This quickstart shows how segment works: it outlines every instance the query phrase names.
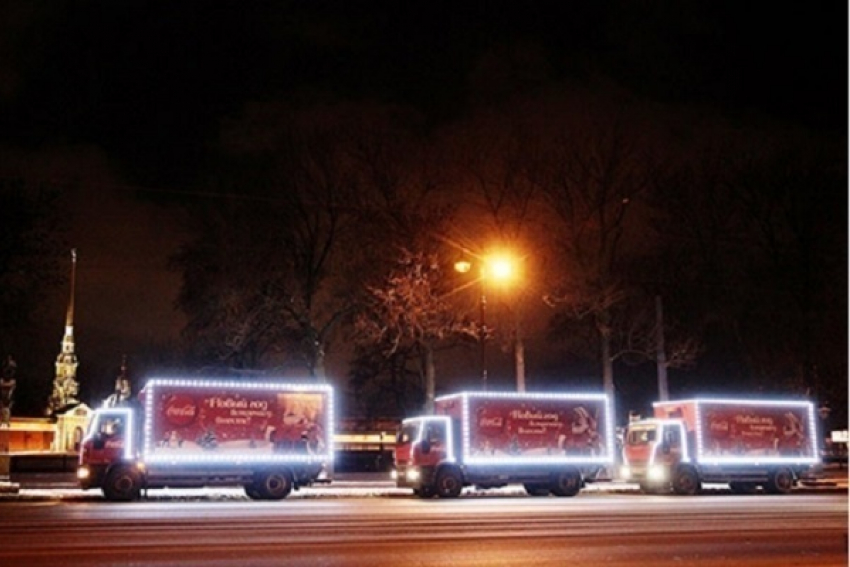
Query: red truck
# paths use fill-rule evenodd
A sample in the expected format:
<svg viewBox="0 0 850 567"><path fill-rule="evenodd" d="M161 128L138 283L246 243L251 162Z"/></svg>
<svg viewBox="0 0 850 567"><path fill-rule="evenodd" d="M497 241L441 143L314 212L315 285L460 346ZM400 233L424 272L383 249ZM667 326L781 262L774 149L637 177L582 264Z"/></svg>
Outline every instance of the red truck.
<svg viewBox="0 0 850 567"><path fill-rule="evenodd" d="M439 398L435 402L435 414L407 419L402 422L395 446L396 483L398 487L411 488L415 494L423 498L437 496L445 498L458 497L464 486L473 485L484 488L498 487L513 483L521 483L530 495L574 496L599 470L614 463L613 425L609 402L604 394L562 394L468 392Z"/></svg>
<svg viewBox="0 0 850 567"><path fill-rule="evenodd" d="M252 499L283 499L293 490L327 478L333 459L333 391L327 384L304 384L156 378L147 382L136 403L122 407L104 408L96 411L81 446L77 476L82 489L100 488L108 500L126 501L138 498L143 489L169 487L242 486Z"/></svg>
<svg viewBox="0 0 850 567"><path fill-rule="evenodd" d="M644 492L672 491L678 494L693 494L699 491L702 483L727 483L734 493L752 493L760 487L770 493L787 493L819 461L814 405L807 401L769 401L722 399L694 399L682 401L658 402L654 404L654 418L630 422L624 436L622 478L639 483Z"/></svg>

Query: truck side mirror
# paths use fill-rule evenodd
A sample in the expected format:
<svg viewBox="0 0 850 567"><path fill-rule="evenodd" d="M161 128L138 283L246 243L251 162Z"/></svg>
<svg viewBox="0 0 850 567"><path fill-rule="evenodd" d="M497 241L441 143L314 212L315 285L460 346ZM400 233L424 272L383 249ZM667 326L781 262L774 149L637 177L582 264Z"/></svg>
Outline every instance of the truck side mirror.
<svg viewBox="0 0 850 567"><path fill-rule="evenodd" d="M430 440L426 439L423 439L420 443L420 449L422 454L426 454L430 453L431 449L431 445Z"/></svg>

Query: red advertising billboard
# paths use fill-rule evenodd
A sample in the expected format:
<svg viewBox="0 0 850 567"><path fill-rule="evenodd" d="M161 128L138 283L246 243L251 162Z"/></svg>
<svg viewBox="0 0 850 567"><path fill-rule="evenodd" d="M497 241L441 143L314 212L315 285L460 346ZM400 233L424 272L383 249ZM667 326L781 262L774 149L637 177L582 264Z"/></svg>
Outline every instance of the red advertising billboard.
<svg viewBox="0 0 850 567"><path fill-rule="evenodd" d="M812 409L809 402L765 402L713 400L695 400L683 402L666 402L656 404L656 417L680 418L685 421L687 429L695 432L699 457L708 459L746 457L813 457L817 455Z"/></svg>
<svg viewBox="0 0 850 567"><path fill-rule="evenodd" d="M611 454L606 398L602 395L582 397L576 396L539 395L471 393L443 398L437 401L437 412L464 420L463 445L467 459L507 458L528 460L564 457L599 457Z"/></svg>
<svg viewBox="0 0 850 567"><path fill-rule="evenodd" d="M706 456L735 455L800 456L810 455L813 451L810 442L810 426L806 408L798 406L773 407L769 406L735 406L706 403L700 406L700 414L703 425L702 454Z"/></svg>
<svg viewBox="0 0 850 567"><path fill-rule="evenodd" d="M253 384L176 381L150 381L144 391L145 419L144 450L147 460L167 460L199 455L215 459L218 455L253 460L269 455L287 455L330 456L332 438L330 388L260 383Z"/></svg>

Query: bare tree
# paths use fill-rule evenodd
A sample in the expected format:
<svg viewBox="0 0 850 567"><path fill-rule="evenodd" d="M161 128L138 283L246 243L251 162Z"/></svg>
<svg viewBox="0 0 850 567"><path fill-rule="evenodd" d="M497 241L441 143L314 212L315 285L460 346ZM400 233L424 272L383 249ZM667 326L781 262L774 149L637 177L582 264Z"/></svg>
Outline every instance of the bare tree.
<svg viewBox="0 0 850 567"><path fill-rule="evenodd" d="M395 268L380 287L370 287L365 309L356 321L361 338L383 346L385 359L391 359L396 353L412 349L419 354L418 369L425 387L425 411L432 411L436 390L436 376L434 358L435 351L440 344L454 335L470 332L470 322L458 318L456 312L446 300L446 282L443 275L444 267L440 265L436 256L402 250L402 256Z"/></svg>
<svg viewBox="0 0 850 567"><path fill-rule="evenodd" d="M230 197L213 201L212 208L226 205L219 215L219 227L206 220L198 240L178 255L177 263L184 271L184 287L180 304L190 317L189 330L196 336L210 332L220 361L239 354L239 365L280 364L304 366L310 376L324 380L327 353L337 328L350 313L358 290L355 277L365 253L354 238L358 182L350 158L351 125L338 109L318 108L301 110L273 105L252 107L241 120L231 124L224 134L228 173L221 192ZM222 283L214 284L217 275Z"/></svg>
<svg viewBox="0 0 850 567"><path fill-rule="evenodd" d="M612 341L615 331L616 309L627 296L627 282L624 276L623 257L641 245L642 229L638 224L640 219L638 198L647 190L655 173L654 161L644 141L637 135L635 125L628 122L622 113L605 114L598 112L588 112L586 120L562 125L553 134L550 153L541 157L543 164L532 172L552 216L552 233L559 250L559 263L562 269L561 283L547 298L551 305L566 309L576 318L590 318L597 334L604 389L610 396L614 394Z"/></svg>
<svg viewBox="0 0 850 567"><path fill-rule="evenodd" d="M199 211L198 238L184 246L171 258L172 268L182 271L183 281L177 303L188 318L182 337L202 365L220 365L236 369L254 369L264 362L269 353L280 348L283 337L279 314L284 300L277 292L283 269L277 258L280 237L275 216L269 214L269 203L224 197Z"/></svg>
<svg viewBox="0 0 850 567"><path fill-rule="evenodd" d="M759 290L746 298L747 317L740 317L741 338L756 372L764 383L784 382L795 385L800 392L819 392L822 381L821 373L828 372L837 377L842 375L846 357L839 354L846 349L846 319L834 315L846 312L846 249L835 245L840 231L846 231L846 212L829 205L828 196L846 190L846 170L841 156L829 155L817 141L812 138L805 148L777 141L740 152L733 164L732 179L735 203L741 213L750 261L741 269L745 277L756 285L746 288ZM748 332L749 328L763 328L761 333Z"/></svg>
<svg viewBox="0 0 850 567"><path fill-rule="evenodd" d="M500 343L503 351L513 355L516 385L520 392L526 388L525 343L531 311L542 302L538 279L543 237L541 229L542 205L538 189L528 170L537 163L539 137L535 135L535 125L527 120L522 112L484 112L448 134L446 144L452 148L450 163L452 174L451 182L460 203L459 218L463 219L452 232L452 241L469 259L485 265L489 254L495 252L508 253L513 257L515 274L508 289L497 287L485 276L479 278L480 296L466 311L471 312L482 302L486 301L487 319L487 335ZM472 267L474 273L481 274L483 265Z"/></svg>

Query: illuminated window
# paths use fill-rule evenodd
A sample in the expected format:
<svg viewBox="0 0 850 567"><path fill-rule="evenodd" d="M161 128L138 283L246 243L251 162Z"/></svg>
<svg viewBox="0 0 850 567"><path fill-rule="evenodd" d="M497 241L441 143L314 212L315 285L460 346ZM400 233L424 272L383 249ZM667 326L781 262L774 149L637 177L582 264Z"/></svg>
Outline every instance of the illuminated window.
<svg viewBox="0 0 850 567"><path fill-rule="evenodd" d="M634 428L629 431L628 439L627 441L629 445L645 445L656 442L656 428Z"/></svg>
<svg viewBox="0 0 850 567"><path fill-rule="evenodd" d="M399 432L397 438L397 442L401 444L408 444L414 441L418 436L418 431L419 427L418 423L410 423L404 425Z"/></svg>

